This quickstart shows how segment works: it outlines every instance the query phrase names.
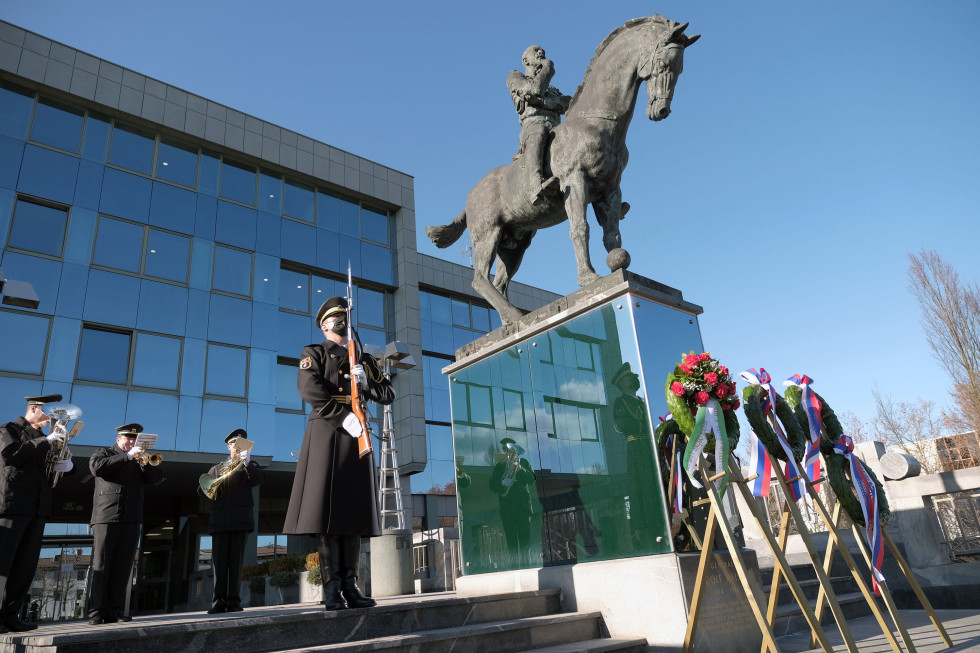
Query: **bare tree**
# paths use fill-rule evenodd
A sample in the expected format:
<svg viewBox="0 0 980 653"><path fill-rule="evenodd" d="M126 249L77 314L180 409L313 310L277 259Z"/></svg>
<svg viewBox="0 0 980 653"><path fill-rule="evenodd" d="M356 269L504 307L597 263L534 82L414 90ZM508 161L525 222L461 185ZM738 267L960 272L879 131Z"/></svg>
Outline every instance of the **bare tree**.
<svg viewBox="0 0 980 653"><path fill-rule="evenodd" d="M948 373L954 388L952 393L962 418L957 430L980 430L980 287L975 283L961 284L958 273L933 250L923 250L917 255L909 254L910 264L908 270L911 291L919 303L923 329L935 357Z"/></svg>
<svg viewBox="0 0 980 653"><path fill-rule="evenodd" d="M932 401L919 399L914 402L895 402L890 396L882 396L877 389L872 390L875 406L875 414L871 427L874 438L882 441L888 449L897 450L916 458L921 464L923 473L930 474L942 471L935 438L946 435L945 423Z"/></svg>
<svg viewBox="0 0 980 653"><path fill-rule="evenodd" d="M845 410L837 415L839 421L843 429L845 434L849 435L855 443L865 442L869 440L868 430L865 424L852 411Z"/></svg>

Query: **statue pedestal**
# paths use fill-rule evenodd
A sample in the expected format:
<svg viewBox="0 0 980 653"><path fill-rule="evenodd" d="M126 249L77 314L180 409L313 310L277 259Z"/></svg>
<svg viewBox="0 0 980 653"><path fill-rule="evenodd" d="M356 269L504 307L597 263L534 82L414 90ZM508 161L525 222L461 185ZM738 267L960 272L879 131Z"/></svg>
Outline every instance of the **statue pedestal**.
<svg viewBox="0 0 980 653"><path fill-rule="evenodd" d="M457 580L457 591L464 595L531 589L561 588L564 610L600 610L612 636L643 636L653 645L682 645L698 556L675 553L663 479L667 474L652 436L661 416L667 413L663 382L684 352L703 350L697 320L702 308L683 300L681 292L627 271L618 271L458 350L457 361L448 367L457 473L457 495L464 576ZM722 567L711 578L708 616L699 622L701 650L708 651L713 634L730 651L740 650L733 634L742 624L731 624L742 591L737 580L730 588ZM757 651L761 640L756 632L751 645Z"/></svg>

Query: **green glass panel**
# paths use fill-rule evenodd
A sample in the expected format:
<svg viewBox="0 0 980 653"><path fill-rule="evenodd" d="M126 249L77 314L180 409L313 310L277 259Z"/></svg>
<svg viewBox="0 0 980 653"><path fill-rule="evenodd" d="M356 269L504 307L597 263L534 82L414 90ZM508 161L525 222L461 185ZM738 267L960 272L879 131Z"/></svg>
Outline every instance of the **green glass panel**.
<svg viewBox="0 0 980 653"><path fill-rule="evenodd" d="M671 369L680 347L700 348L700 336L687 314L646 301L642 327L634 324L633 303L619 299L453 373L450 384L464 573L471 574L621 558L670 552L671 542L663 481L654 451L652 424L665 412L661 381ZM642 380L651 378L651 394Z"/></svg>

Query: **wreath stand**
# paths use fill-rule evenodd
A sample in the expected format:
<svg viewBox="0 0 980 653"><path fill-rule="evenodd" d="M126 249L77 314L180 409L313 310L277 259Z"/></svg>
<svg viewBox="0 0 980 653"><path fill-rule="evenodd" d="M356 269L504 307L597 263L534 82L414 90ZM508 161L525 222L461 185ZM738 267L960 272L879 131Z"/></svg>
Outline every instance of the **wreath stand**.
<svg viewBox="0 0 980 653"><path fill-rule="evenodd" d="M849 568L856 582L892 648L897 653L902 653L898 643L886 622L878 604L871 593L846 545L840 538L841 503L838 501L831 516L812 483L803 475L803 479L809 493L828 527L829 537L822 570L828 574L832 565L835 548L840 550L842 558ZM881 528L882 537L939 634L949 649L954 645L907 563L885 529ZM887 584L881 583L879 587L884 601L909 653L915 653L916 649L894 602ZM856 525L852 525L852 532L869 570L872 565L865 540ZM822 587L818 594L816 612L818 620L823 611L825 595ZM810 647L815 646L819 634L813 631L810 640Z"/></svg>
<svg viewBox="0 0 980 653"><path fill-rule="evenodd" d="M683 649L684 653L692 653L709 564L714 553L712 549L716 530L720 529L726 543L747 600L762 633L764 650L780 653L772 628L753 592L741 553L735 541L734 535L722 509L721 499L713 482L727 474L731 474L732 487L738 487L744 496L748 495L746 503L750 506L753 516L759 525L775 558L776 566L785 577L800 608L825 651L833 651L828 640L787 561L772 535L766 519L760 515L737 465L731 466L729 471L710 476L705 465L705 461L702 456L697 464L711 503L693 594Z"/></svg>

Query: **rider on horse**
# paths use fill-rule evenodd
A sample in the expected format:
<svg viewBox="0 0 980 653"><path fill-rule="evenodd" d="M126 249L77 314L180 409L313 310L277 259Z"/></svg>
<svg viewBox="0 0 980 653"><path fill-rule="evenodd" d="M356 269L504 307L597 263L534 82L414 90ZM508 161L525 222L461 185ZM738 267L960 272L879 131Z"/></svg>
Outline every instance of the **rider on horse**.
<svg viewBox="0 0 980 653"><path fill-rule="evenodd" d="M558 188L559 180L555 177L545 178L545 155L552 129L560 123L561 116L568 108L571 97L564 95L549 83L555 74L553 62L545 57L545 51L540 46L532 45L526 49L521 58L526 72L512 71L507 78L507 84L521 123L520 147L513 159L525 158L521 164L526 174L526 196L531 203L537 205Z"/></svg>

